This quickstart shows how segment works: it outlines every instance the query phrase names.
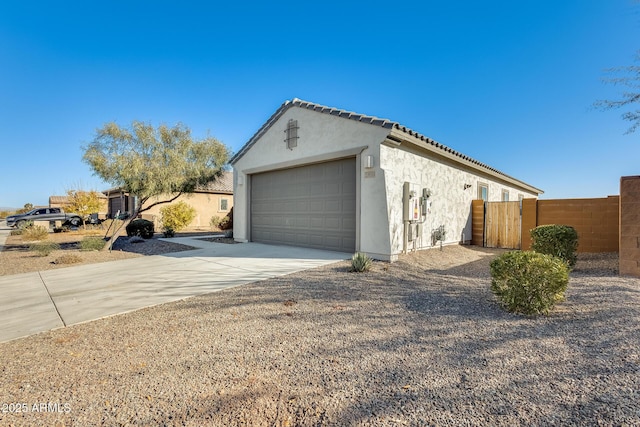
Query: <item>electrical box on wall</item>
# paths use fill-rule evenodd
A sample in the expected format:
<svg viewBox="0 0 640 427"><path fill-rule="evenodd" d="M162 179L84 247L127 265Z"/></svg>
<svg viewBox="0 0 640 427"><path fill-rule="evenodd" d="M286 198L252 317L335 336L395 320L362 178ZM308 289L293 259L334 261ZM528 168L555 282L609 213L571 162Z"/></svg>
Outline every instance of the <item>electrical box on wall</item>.
<svg viewBox="0 0 640 427"><path fill-rule="evenodd" d="M430 208L430 201L428 200L431 194L429 190L425 188L420 189L419 185L408 182L405 182L403 188L403 221L416 222L423 222Z"/></svg>

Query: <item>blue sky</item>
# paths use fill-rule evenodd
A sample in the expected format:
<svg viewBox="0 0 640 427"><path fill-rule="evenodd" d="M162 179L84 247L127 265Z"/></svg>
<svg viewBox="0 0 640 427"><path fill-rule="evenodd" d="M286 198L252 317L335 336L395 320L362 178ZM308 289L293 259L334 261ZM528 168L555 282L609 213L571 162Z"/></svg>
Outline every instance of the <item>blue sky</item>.
<svg viewBox="0 0 640 427"><path fill-rule="evenodd" d="M107 2L66 1L2 2L0 17L0 206L20 207L26 203L47 204L49 195L60 195L70 188L105 190L111 185L100 181L82 161L82 148L105 122L114 121L124 126L136 120L173 125L179 121L191 128L195 137L214 135L236 152L284 101L296 97L316 103L391 119L545 191L541 198L602 197L619 193L619 176L640 174L640 133L624 135L628 125L617 111L601 112L591 106L596 99L617 98L622 88L603 84L604 69L632 64L640 45L640 4L631 0L496 1L292 2L195 2L114 0Z"/></svg>

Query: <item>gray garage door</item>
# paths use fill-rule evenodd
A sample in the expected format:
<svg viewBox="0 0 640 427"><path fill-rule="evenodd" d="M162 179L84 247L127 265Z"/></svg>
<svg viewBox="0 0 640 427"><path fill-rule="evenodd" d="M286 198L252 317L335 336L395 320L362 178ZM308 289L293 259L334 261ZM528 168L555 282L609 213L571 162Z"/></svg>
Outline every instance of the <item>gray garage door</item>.
<svg viewBox="0 0 640 427"><path fill-rule="evenodd" d="M349 252L355 252L356 208L356 176L355 157L341 160L252 175L251 184L251 240L258 242L293 245Z"/></svg>

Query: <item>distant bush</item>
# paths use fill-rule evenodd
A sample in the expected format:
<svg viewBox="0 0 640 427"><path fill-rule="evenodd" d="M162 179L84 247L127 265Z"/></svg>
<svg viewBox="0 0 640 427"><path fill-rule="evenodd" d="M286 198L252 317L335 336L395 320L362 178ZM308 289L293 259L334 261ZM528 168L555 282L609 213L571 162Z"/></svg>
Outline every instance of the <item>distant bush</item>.
<svg viewBox="0 0 640 427"><path fill-rule="evenodd" d="M20 230L25 230L25 229L33 227L34 223L33 221L29 220L22 220L17 223L17 229Z"/></svg>
<svg viewBox="0 0 640 427"><path fill-rule="evenodd" d="M104 248L106 243L102 237L94 236L87 236L82 239L79 244L80 250L85 251L100 250Z"/></svg>
<svg viewBox="0 0 640 427"><path fill-rule="evenodd" d="M571 267L575 266L577 258L576 252L578 245L578 233L573 227L565 225L543 225L535 228L530 231L532 242L531 248L533 251L554 256L563 259Z"/></svg>
<svg viewBox="0 0 640 427"><path fill-rule="evenodd" d="M369 270L372 264L372 260L364 253L357 252L353 255L351 265L351 271L358 272L364 272Z"/></svg>
<svg viewBox="0 0 640 427"><path fill-rule="evenodd" d="M215 229L220 229L220 225L223 219L224 218L216 215L215 215L213 216L212 216L209 222L211 227Z"/></svg>
<svg viewBox="0 0 640 427"><path fill-rule="evenodd" d="M25 241L36 241L48 239L49 235L48 229L42 226L32 226L23 230L22 235L22 239Z"/></svg>
<svg viewBox="0 0 640 427"><path fill-rule="evenodd" d="M233 228L233 206L228 213L225 216L220 226L221 230L232 230Z"/></svg>
<svg viewBox="0 0 640 427"><path fill-rule="evenodd" d="M162 207L160 210L162 217L162 222L163 230L170 229L174 231L179 231L187 227L193 220L196 216L197 212L192 206L181 200L180 202L167 205Z"/></svg>
<svg viewBox="0 0 640 427"><path fill-rule="evenodd" d="M220 230L229 230L233 229L233 208L231 208L229 212L223 217L215 215L211 217L210 222L210 226L215 229L216 228Z"/></svg>
<svg viewBox="0 0 640 427"><path fill-rule="evenodd" d="M126 226L126 232L129 237L135 236L139 236L148 239L152 238L154 233L154 222L143 219L135 219Z"/></svg>
<svg viewBox="0 0 640 427"><path fill-rule="evenodd" d="M78 263L82 261L82 257L76 254L65 254L55 259L54 263L57 264L71 264Z"/></svg>
<svg viewBox="0 0 640 427"><path fill-rule="evenodd" d="M163 230L163 236L166 238L171 238L175 236L175 230L174 230L171 228L166 228L166 226Z"/></svg>
<svg viewBox="0 0 640 427"><path fill-rule="evenodd" d="M29 246L29 250L33 252L37 252L39 256L48 256L52 252L61 248L57 243L49 241L42 241L40 242L35 242Z"/></svg>
<svg viewBox="0 0 640 427"><path fill-rule="evenodd" d="M568 265L562 260L550 255L529 251L513 251L504 254L492 261L490 266L492 278L491 288L502 304L508 311L529 315L546 314L552 309L555 304L563 299L568 282Z"/></svg>

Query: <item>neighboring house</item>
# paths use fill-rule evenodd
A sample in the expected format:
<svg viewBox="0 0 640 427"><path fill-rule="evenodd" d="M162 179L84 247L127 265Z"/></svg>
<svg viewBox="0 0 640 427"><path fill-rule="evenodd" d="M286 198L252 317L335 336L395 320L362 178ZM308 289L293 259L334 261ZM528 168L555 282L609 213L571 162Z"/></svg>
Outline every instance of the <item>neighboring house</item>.
<svg viewBox="0 0 640 427"><path fill-rule="evenodd" d="M224 172L221 177L205 186L197 188L194 193L182 195L172 203L183 201L196 209L196 217L188 227L209 227L212 216L223 217L230 212L233 205L233 172ZM137 202L136 197L117 188L104 191L108 199L108 216L112 218L119 214L132 214ZM168 204L164 203L153 207L140 215L144 218L154 221L158 229L161 225L161 218L160 209ZM158 200L166 200L172 196L169 195L151 199L146 203L148 205Z"/></svg>
<svg viewBox="0 0 640 427"><path fill-rule="evenodd" d="M53 208L54 207L66 209L69 203L69 199L67 195L63 196L49 196L49 207ZM108 199L103 193L97 192L98 196L101 200L101 207L99 212L96 212L101 216L106 215L108 207Z"/></svg>
<svg viewBox="0 0 640 427"><path fill-rule="evenodd" d="M395 122L294 99L284 103L230 160L234 170L234 239L242 242L251 241L302 246L349 252L362 251L374 258L393 261L403 251L432 247L444 231L443 243L469 243L471 239L471 200L479 198L492 201L513 200L537 197L541 190L460 153Z"/></svg>

